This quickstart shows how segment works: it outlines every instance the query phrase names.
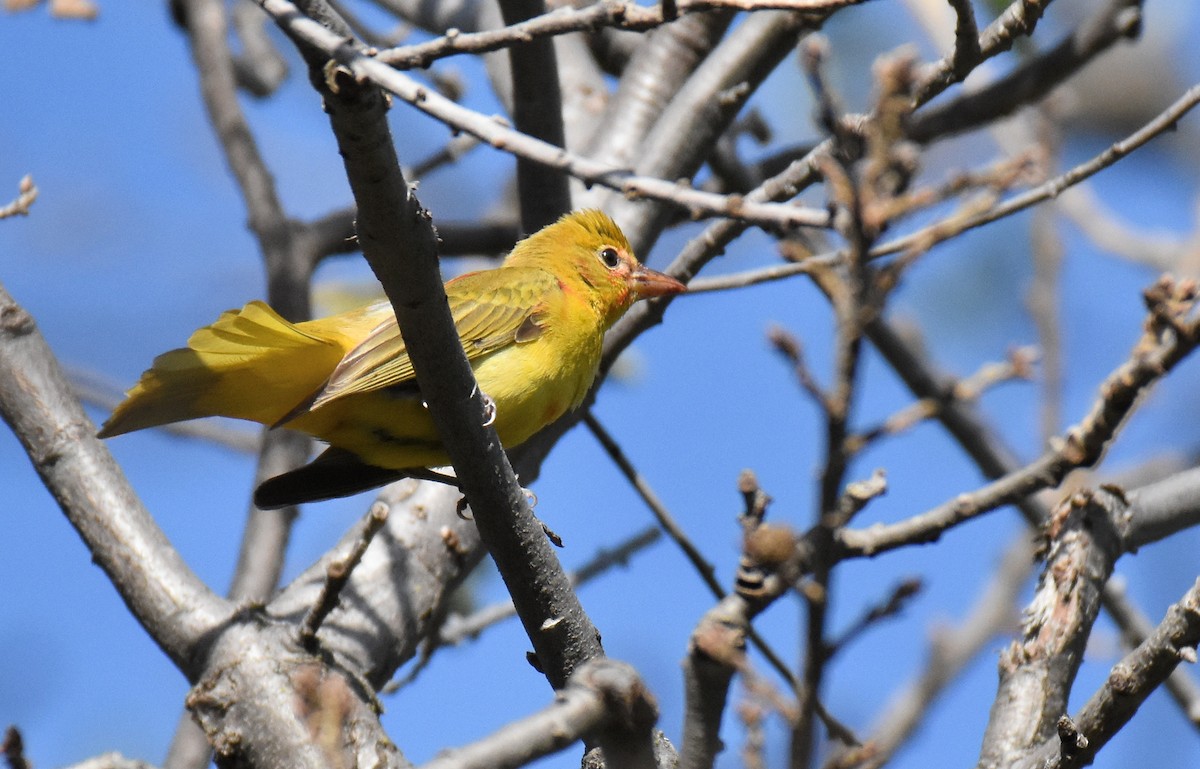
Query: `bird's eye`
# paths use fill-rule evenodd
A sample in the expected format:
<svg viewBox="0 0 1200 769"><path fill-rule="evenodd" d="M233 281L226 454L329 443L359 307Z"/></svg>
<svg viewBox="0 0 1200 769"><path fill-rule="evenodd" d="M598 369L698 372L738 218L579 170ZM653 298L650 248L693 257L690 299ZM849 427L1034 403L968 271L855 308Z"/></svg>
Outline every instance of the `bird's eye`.
<svg viewBox="0 0 1200 769"><path fill-rule="evenodd" d="M620 265L620 256L618 250L610 246L606 246L599 251L598 255L601 261L610 269L614 269Z"/></svg>

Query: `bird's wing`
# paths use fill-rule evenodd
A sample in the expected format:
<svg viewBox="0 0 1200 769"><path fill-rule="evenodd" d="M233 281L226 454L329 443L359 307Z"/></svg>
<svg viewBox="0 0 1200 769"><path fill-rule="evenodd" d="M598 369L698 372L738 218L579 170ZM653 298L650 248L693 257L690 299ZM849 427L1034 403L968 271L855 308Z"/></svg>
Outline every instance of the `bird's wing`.
<svg viewBox="0 0 1200 769"><path fill-rule="evenodd" d="M515 343L531 341L541 335L543 299L548 292L559 290L558 281L551 275L541 270L511 267L466 274L447 283L446 288L452 316L466 354L470 360ZM308 409L314 410L331 401L352 394L370 392L414 381L413 367L394 316L388 311L385 319L342 359Z"/></svg>

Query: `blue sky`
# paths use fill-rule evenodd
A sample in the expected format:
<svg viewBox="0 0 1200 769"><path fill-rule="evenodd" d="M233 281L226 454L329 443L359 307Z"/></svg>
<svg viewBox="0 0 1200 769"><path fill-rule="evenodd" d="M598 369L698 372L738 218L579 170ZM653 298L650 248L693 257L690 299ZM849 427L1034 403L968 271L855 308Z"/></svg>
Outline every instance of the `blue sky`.
<svg viewBox="0 0 1200 769"><path fill-rule="evenodd" d="M242 205L202 111L185 41L160 4L105 2L95 24L52 21L43 11L0 17L0 46L14 63L0 116L0 200L13 196L20 176L31 172L42 193L30 217L0 222L0 281L30 311L63 363L128 386L158 352L180 345L194 328L263 293L261 271ZM729 583L737 560L737 473L751 467L774 498L771 516L802 528L810 521L821 449L818 416L765 341L765 328L778 323L804 339L814 371L828 379L831 318L826 302L802 279L729 293L682 298L633 351L634 377L605 385L595 411ZM39 482L12 435L0 430L0 494L10 527L0 564L0 722L21 726L31 760L48 768L111 750L160 763L180 711L187 684L138 627ZM839 568L832 627L842 628L904 576L921 575L927 587L902 618L877 627L833 664L824 699L831 710L863 734L891 691L918 671L931 629L962 618L1002 548L1023 530L1017 514L1005 509L944 537L941 543ZM1031 280L1027 214L983 229L922 258L897 294L892 313L919 322L940 366L963 375L1037 338L1021 299ZM109 442L134 486L193 569L220 592L229 583L253 471L252 458L151 430ZM551 692L523 660L527 644L517 623L509 621L477 643L444 651L414 685L387 699L386 725L410 758L419 762L547 704ZM611 655L636 664L661 702L663 729L678 737L682 699L679 669L689 631L712 601L675 547L664 541L580 593ZM1137 335L1142 314L1139 292L1156 274L1098 251L1073 226L1059 225L1066 250L1062 302L1068 378L1063 417L1072 423L1086 410L1103 375L1123 359ZM563 562L570 568L645 526L650 517L590 436L578 427L557 446L536 487L540 514L566 539ZM302 77L294 77L277 98L245 106L290 215L309 218L348 204L348 189L317 98ZM1179 134L1165 138L1095 180L1096 191L1131 224L1183 235L1196 227L1198 119L1190 115ZM978 485L978 472L934 425L874 446L854 465L854 478L887 467L890 493L865 511L859 523L898 520ZM998 638L936 706L929 724L893 765L972 764L995 686ZM1154 452L1194 449L1200 434L1200 366L1193 360L1153 393L1102 468L1117 471ZM1165 694L1157 693L1096 764L1113 767L1158 757L1166 767L1197 765L1200 747ZM421 199L436 218L469 219L490 210L512 160L484 148L469 156L466 168L421 179ZM1155 621L1196 579L1198 538L1193 532L1121 561L1131 591ZM365 509L360 499L311 506L297 523L285 580L318 558ZM1017 382L986 394L983 410L1023 457L1036 456L1036 386ZM790 63L766 87L762 106L783 141L811 137L807 98ZM846 22L828 29L834 50L870 54L899 43L910 27L889 28L882 2L865 11L866 34ZM871 424L908 402L905 391L881 360L868 351L858 425ZM392 112L407 163L424 158L449 138L445 130L401 105ZM760 629L793 661L800 646L801 606L785 599L760 618ZM1086 697L1118 657L1114 630L1101 619L1076 689ZM753 232L711 267L714 275L774 262L774 244ZM835 63L832 77L853 107L862 107L870 64L859 58ZM1063 163L1079 163L1118 137L1094 128L1067 133ZM468 82L467 106L495 112L474 63L450 63ZM343 258L320 271L320 280L367 281L358 258ZM1171 77L1184 84L1200 74L1194 51L1180 44ZM696 227L665 236L647 260L661 268ZM976 144L952 143L933 155L943 168L967 162ZM743 733L730 719L723 766L735 766ZM480 603L500 599L503 586L491 578L477 588ZM777 766L786 753L775 729L767 753ZM569 750L545 764L574 767L579 757ZM1171 7L1151 3L1148 20L1157 26ZM1175 4L1193 38L1198 16ZM1159 109L1183 90L1163 87Z"/></svg>

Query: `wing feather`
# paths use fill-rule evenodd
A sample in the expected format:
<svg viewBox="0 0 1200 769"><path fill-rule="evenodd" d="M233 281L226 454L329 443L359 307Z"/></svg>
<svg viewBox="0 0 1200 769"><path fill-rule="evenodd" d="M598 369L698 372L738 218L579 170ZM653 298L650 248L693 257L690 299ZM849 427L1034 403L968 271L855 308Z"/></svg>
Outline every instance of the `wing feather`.
<svg viewBox="0 0 1200 769"><path fill-rule="evenodd" d="M448 283L446 287L452 316L469 361L514 343L531 341L540 335L540 315L546 293L560 289L554 276L539 269L510 267L464 275ZM388 313L385 319L342 359L308 409L312 411L334 400L353 394L375 391L412 381L414 377L413 366L393 314Z"/></svg>

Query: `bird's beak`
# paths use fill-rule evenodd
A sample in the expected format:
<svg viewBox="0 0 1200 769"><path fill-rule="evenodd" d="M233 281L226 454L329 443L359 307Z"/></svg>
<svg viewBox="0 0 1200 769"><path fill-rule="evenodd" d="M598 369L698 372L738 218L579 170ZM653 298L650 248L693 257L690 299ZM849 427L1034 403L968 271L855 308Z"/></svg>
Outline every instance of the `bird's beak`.
<svg viewBox="0 0 1200 769"><path fill-rule="evenodd" d="M686 286L674 278L639 264L631 274L634 289L639 298L645 298L676 294L686 292Z"/></svg>

